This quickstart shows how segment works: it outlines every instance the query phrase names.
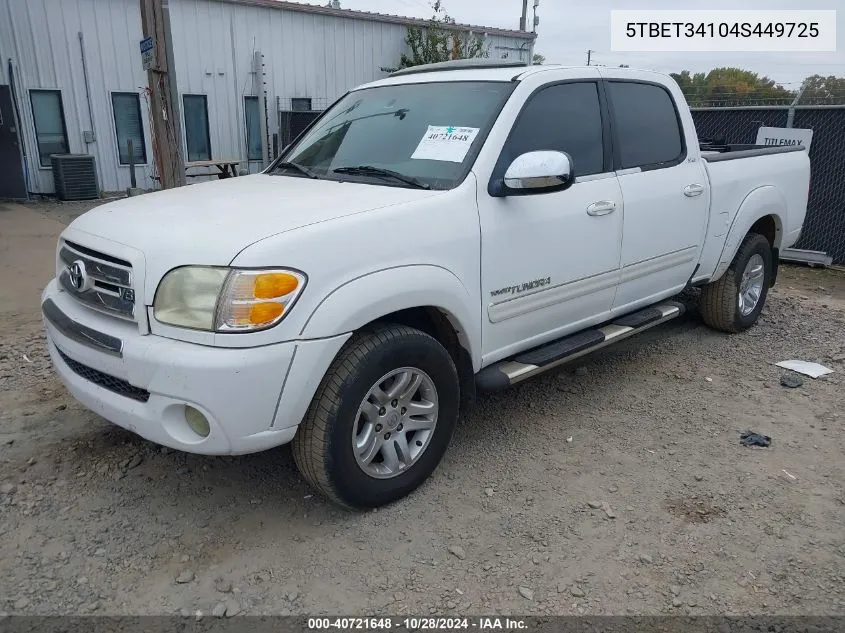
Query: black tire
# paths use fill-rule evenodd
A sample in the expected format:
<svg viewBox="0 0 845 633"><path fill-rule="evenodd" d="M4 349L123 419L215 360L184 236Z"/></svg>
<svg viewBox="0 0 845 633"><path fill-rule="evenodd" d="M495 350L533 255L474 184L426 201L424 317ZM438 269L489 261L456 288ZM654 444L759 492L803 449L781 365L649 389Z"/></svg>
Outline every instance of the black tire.
<svg viewBox="0 0 845 633"><path fill-rule="evenodd" d="M699 309L704 322L713 329L733 333L744 331L756 323L764 306L768 291L771 284L773 257L771 246L764 236L750 232L744 239L731 265L720 279L704 286L699 299ZM762 291L755 307L748 315L743 315L738 306L739 291L743 273L749 261L755 254L762 257L764 264L764 277Z"/></svg>
<svg viewBox="0 0 845 633"><path fill-rule="evenodd" d="M426 480L441 460L454 433L459 412L460 390L457 370L449 353L437 340L419 330L399 325L380 325L354 334L336 357L323 379L293 441L293 454L300 472L313 487L333 501L345 507L358 509L382 506L406 496ZM436 388L439 407L436 424L428 445L416 461L404 472L390 479L380 479L370 476L359 466L352 448L352 435L359 407L373 385L390 371L403 367L415 367L427 373Z"/></svg>

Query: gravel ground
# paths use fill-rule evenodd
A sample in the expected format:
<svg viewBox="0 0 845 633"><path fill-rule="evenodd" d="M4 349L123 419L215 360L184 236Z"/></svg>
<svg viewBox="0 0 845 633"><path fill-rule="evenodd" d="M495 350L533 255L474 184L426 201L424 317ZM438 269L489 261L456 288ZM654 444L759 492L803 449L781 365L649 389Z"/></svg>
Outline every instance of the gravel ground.
<svg viewBox="0 0 845 633"><path fill-rule="evenodd" d="M244 457L203 457L165 450L104 421L72 401L49 367L38 312L38 293L50 276L57 232L86 205L0 205L0 266L10 283L0 290L0 313L6 325L0 337L0 579L0 612L35 614L345 614L845 614L845 395L845 273L785 266L757 328L735 337L711 332L694 312L587 359L582 365L530 381L505 393L483 398L462 424L445 459L428 483L401 503L360 515L339 510L313 493L298 476L288 447ZM792 390L779 385L783 372L772 363L792 358L823 362L836 372ZM771 448L745 448L738 435L748 428L773 437Z"/></svg>

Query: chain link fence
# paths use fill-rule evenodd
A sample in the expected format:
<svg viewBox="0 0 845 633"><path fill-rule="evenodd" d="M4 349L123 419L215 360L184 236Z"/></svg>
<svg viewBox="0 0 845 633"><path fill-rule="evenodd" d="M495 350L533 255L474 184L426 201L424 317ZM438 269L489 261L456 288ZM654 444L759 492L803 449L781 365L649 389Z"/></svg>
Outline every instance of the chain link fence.
<svg viewBox="0 0 845 633"><path fill-rule="evenodd" d="M813 129L810 156L812 173L807 215L801 238L794 248L827 252L836 264L845 264L845 105L826 106L796 106L792 128ZM728 143L755 143L760 126L787 127L790 107L779 106L723 108L693 108L692 112L699 138Z"/></svg>
<svg viewBox="0 0 845 633"><path fill-rule="evenodd" d="M277 101L278 121L278 135L274 140L272 153L274 158L288 145L294 140L318 117L330 106L333 100L326 98L296 97L278 97Z"/></svg>

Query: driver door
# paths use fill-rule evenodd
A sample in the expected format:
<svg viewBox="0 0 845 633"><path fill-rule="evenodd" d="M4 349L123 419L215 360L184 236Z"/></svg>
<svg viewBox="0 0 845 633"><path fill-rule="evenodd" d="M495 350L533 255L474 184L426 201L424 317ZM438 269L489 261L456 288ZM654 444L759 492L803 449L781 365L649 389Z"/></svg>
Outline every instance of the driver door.
<svg viewBox="0 0 845 633"><path fill-rule="evenodd" d="M481 266L483 313L483 364L488 364L608 318L619 282L622 234L623 202L619 182L612 169L606 108L598 81L581 80L543 86L531 95L518 116L491 177L500 180L513 160L525 152L557 149L570 155L576 180L567 190L500 197L491 196L483 182L478 193L482 248Z"/></svg>

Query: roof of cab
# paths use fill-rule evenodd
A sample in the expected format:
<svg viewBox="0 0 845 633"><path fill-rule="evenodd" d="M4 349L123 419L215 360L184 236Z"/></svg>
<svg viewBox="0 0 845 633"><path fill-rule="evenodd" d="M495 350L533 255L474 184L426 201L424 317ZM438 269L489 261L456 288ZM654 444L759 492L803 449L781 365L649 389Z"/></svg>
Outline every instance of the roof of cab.
<svg viewBox="0 0 845 633"><path fill-rule="evenodd" d="M399 73L357 87L357 89L396 84L441 82L458 81L515 81L534 73L557 68L566 68L566 66L556 66L546 65L542 66L510 65L508 66L485 66L437 69L433 68L415 72Z"/></svg>
<svg viewBox="0 0 845 633"><path fill-rule="evenodd" d="M589 68L592 73L598 70L605 76L614 77L630 76L634 78L646 75L657 75L666 79L668 75L654 71L621 67L605 67L574 65L528 65L517 63L492 60L455 60L451 62L431 64L401 70L385 78L358 86L354 90L382 86L413 83L453 82L458 81L518 81L535 74L564 69Z"/></svg>

